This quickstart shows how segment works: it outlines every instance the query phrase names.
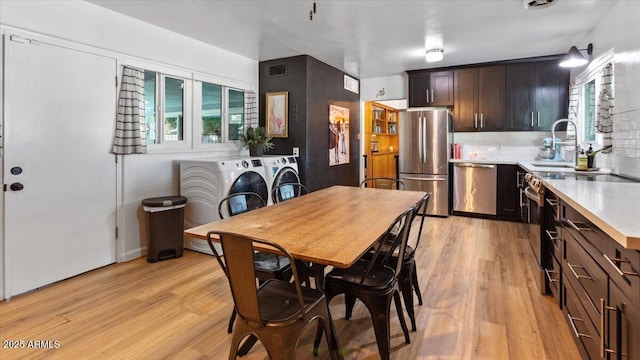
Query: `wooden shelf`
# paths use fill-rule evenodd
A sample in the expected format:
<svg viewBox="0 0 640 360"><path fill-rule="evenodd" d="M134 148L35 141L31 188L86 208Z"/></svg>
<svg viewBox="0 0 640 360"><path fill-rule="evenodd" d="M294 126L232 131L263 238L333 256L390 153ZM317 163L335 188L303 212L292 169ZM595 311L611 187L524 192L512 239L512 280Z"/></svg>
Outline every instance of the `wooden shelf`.
<svg viewBox="0 0 640 360"><path fill-rule="evenodd" d="M368 155L367 162L367 177L389 177L394 178L396 175L396 168L394 155L397 155L399 144L398 129L399 110L374 102L365 102L365 154Z"/></svg>

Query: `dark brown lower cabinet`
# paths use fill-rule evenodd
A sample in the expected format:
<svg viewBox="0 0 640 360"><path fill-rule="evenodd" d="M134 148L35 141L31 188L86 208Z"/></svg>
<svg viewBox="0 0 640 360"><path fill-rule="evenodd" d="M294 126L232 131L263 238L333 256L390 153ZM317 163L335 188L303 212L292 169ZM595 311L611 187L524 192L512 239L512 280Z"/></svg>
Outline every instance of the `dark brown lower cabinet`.
<svg viewBox="0 0 640 360"><path fill-rule="evenodd" d="M632 303L614 283L610 286L609 303L602 305L606 315L604 325L608 328L608 332L605 337L607 340L603 349L603 353L607 356L606 359L615 359L636 360L640 359L640 311L637 304Z"/></svg>
<svg viewBox="0 0 640 360"><path fill-rule="evenodd" d="M556 296L556 287L560 288L561 305L567 321L574 335L583 359L630 360L640 360L640 275L640 252L623 247L576 210L564 202L560 202L561 226L559 230L564 244L564 252L560 269L560 283L555 281L555 264L552 262L547 275L552 294ZM551 259L556 259L553 253Z"/></svg>
<svg viewBox="0 0 640 360"><path fill-rule="evenodd" d="M519 166L515 165L499 164L497 166L497 205L496 203L497 218L501 220L516 221L521 221L520 214L520 204L518 182L518 172Z"/></svg>

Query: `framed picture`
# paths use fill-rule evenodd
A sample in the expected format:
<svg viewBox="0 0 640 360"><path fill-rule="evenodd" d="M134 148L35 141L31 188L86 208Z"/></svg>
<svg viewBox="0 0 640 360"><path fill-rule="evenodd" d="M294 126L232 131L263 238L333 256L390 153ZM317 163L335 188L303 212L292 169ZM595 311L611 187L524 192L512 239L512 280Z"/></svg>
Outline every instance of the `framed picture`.
<svg viewBox="0 0 640 360"><path fill-rule="evenodd" d="M349 154L349 109L333 105L330 105L329 110L329 166L333 166L338 165L350 163Z"/></svg>
<svg viewBox="0 0 640 360"><path fill-rule="evenodd" d="M276 138L284 138L288 137L288 91L283 91L281 92L272 92L266 93L266 125L267 135Z"/></svg>

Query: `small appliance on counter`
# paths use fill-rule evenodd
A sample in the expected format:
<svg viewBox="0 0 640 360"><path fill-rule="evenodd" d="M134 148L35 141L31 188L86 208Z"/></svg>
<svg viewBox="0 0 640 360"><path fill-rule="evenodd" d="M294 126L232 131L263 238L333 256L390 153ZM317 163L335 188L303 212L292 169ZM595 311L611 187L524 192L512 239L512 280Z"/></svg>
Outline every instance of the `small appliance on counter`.
<svg viewBox="0 0 640 360"><path fill-rule="evenodd" d="M550 138L544 138L539 154L542 159L546 161L563 162L565 161L561 154L560 147L560 139L556 137L555 146L554 145L554 141Z"/></svg>

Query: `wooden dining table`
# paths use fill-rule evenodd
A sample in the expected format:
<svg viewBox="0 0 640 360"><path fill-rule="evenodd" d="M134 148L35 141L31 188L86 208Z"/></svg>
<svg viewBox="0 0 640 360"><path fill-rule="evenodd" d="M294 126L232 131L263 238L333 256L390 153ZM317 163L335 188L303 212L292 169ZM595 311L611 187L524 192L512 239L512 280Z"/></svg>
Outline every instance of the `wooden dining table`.
<svg viewBox="0 0 640 360"><path fill-rule="evenodd" d="M324 289L324 272L326 266L349 268L384 235L395 219L425 196L425 192L392 190L346 186L332 186L327 188L269 206L247 212L222 220L209 223L185 230L185 236L206 240L209 232L229 232L244 236L276 243L282 246L298 261L313 263L315 286L320 289ZM252 335L237 352L241 355L245 355L258 340ZM253 249L274 252L273 248L256 243ZM219 240L216 236L212 240Z"/></svg>
<svg viewBox="0 0 640 360"><path fill-rule="evenodd" d="M355 263L385 232L395 219L424 196L425 192L389 190L336 185L295 198L266 207L261 208L226 219L205 224L185 230L185 236L206 240L208 232L227 232L277 243L289 251L296 260L305 261L320 265L347 268ZM274 250L256 243L255 250L273 251Z"/></svg>

